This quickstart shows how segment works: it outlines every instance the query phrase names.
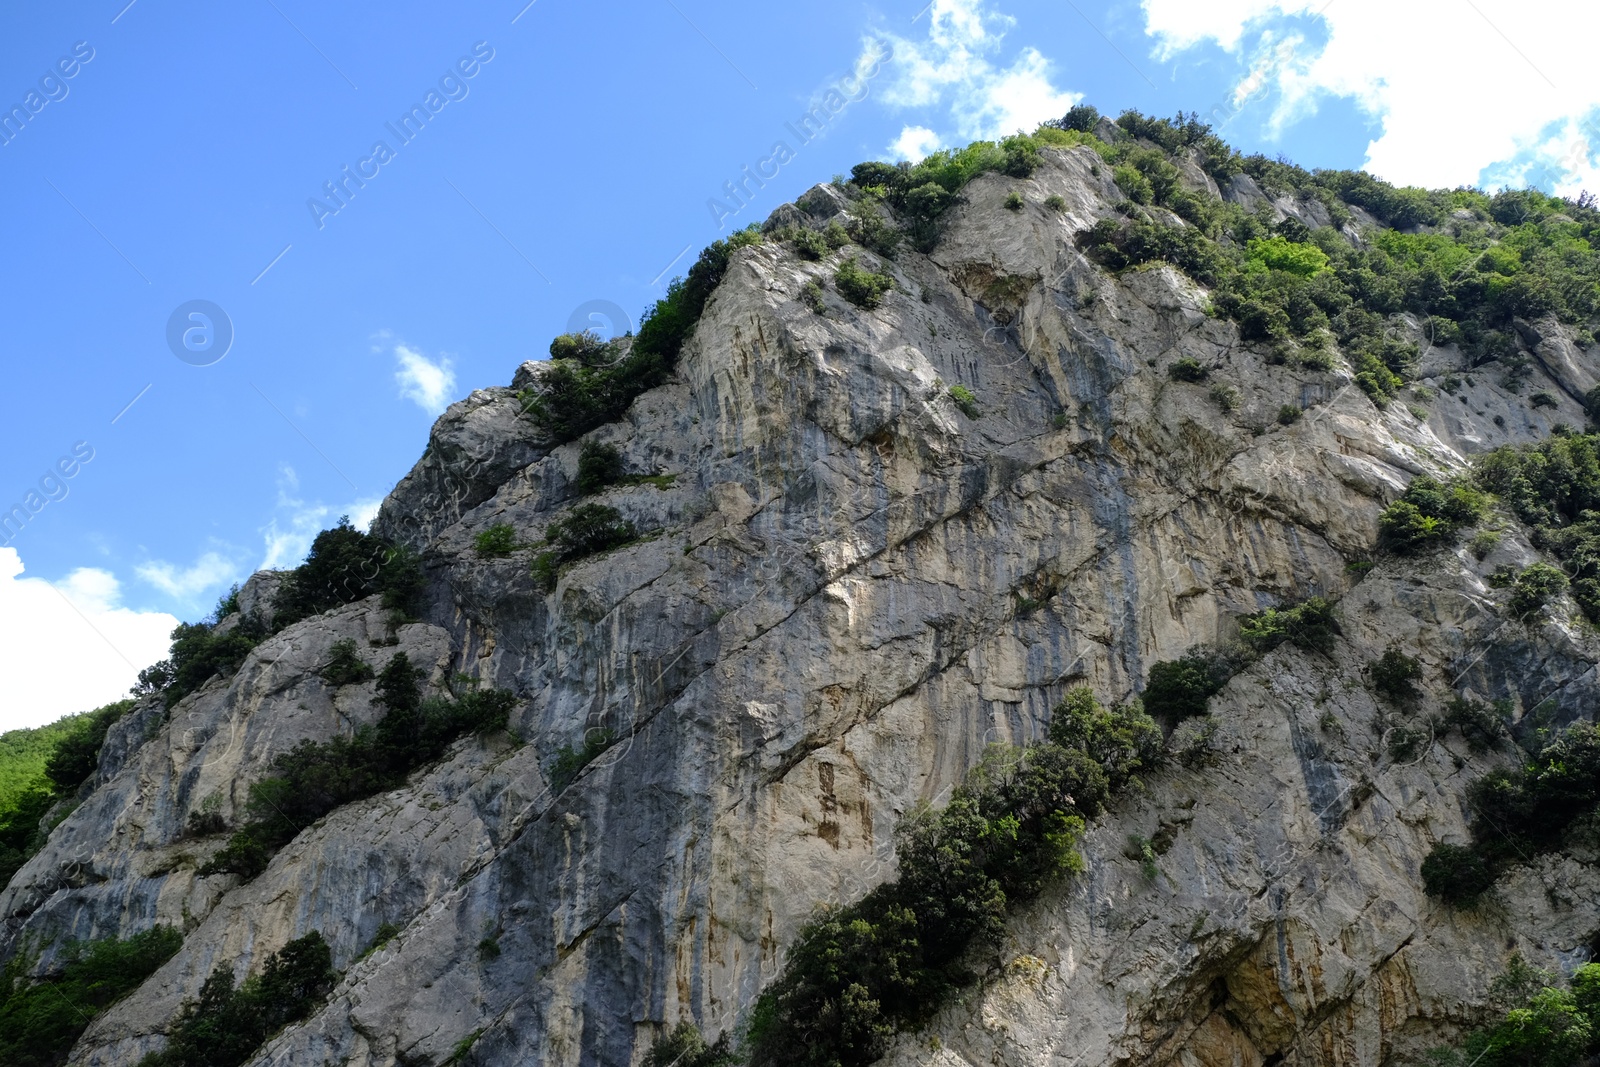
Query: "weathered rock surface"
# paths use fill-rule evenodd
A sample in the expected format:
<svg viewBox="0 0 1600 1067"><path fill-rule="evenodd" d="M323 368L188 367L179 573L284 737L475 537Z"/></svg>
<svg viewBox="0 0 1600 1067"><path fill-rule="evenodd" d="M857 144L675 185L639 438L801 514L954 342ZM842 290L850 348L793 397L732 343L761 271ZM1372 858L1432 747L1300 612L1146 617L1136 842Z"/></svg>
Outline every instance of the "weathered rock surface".
<svg viewBox="0 0 1600 1067"><path fill-rule="evenodd" d="M818 903L853 899L892 873L893 826L909 808L944 797L990 742L1032 738L1071 684L1124 700L1154 662L1229 635L1238 615L1317 593L1343 597L1346 634L1331 658L1273 652L1214 699L1209 753L1164 772L1092 828L1088 871L1017 919L1003 967L890 1057L895 1064L1138 1062L1379 1064L1438 1042L1475 1017L1490 979L1515 949L1540 965L1572 964L1599 921L1593 868L1555 856L1510 877L1501 914L1451 914L1422 895L1417 866L1433 842L1464 837L1464 786L1493 761L1442 737L1411 763L1394 763L1383 737L1394 716L1369 696L1359 669L1394 641L1425 662L1428 689L1555 709L1562 720L1596 717L1595 637L1564 622L1506 629L1483 575L1529 548L1512 537L1483 564L1464 554L1352 571L1374 548L1379 510L1417 473L1458 469L1468 453L1576 420L1570 386L1595 377L1594 358L1569 345L1535 363L1519 396L1482 371L1424 411L1376 410L1346 372L1275 366L1205 310L1206 293L1166 266L1113 278L1081 256L1071 239L1122 199L1092 151L1051 149L1033 179L976 179L935 252L882 263L899 287L872 313L827 295L825 316L806 308L801 287L833 272L772 241L737 253L674 377L594 435L619 446L632 473L671 476L601 495L651 536L570 567L547 596L529 574L531 550L479 559L473 536L507 522L530 544L575 500L576 444L547 448L508 389L480 390L441 417L423 458L385 503L374 528L423 553L431 584L425 621L391 628L376 599L301 622L259 647L235 678L211 682L145 731L0 898L7 950L25 936L128 934L163 921L187 931L181 953L85 1033L73 1063L132 1065L216 965L243 975L292 938L320 929L345 974L327 1005L262 1048L256 1064L437 1064L475 1034L477 1063L575 1065L636 1063L661 1028L691 1017L711 1034L736 1025ZM204 803L229 816L280 751L375 719L371 683L334 689L316 674L341 637L379 668L396 649L431 668L434 687L459 673L517 692L512 738L466 739L400 789L339 810L301 833L252 884L194 873L224 838L185 838L186 819ZM557 795L546 778L558 751L602 727L622 738ZM1230 412L1164 370L1187 355L1240 394ZM791 214L819 226L844 208L837 189L818 187ZM1157 879L1123 854L1130 834L1162 843ZM1522 397L1541 388L1561 394L1558 407L1533 410ZM972 419L948 395L960 383L978 397ZM360 959L381 922L403 932ZM1273 204L1315 225L1320 204ZM1273 203L1236 179L1227 195ZM1029 201L1020 213L999 208L1012 188ZM1276 421L1284 404L1307 409L1291 426Z"/></svg>

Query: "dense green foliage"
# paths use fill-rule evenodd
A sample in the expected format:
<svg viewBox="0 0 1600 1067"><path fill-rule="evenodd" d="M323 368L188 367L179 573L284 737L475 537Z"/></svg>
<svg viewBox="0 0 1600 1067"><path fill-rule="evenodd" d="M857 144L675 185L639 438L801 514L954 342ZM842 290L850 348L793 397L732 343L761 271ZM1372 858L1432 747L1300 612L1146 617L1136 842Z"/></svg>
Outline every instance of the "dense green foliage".
<svg viewBox="0 0 1600 1067"><path fill-rule="evenodd" d="M1478 483L1501 498L1519 518L1533 528L1533 544L1553 554L1562 563L1572 596L1591 622L1600 623L1600 434L1554 436L1535 445L1502 447L1479 457L1474 468Z"/></svg>
<svg viewBox="0 0 1600 1067"><path fill-rule="evenodd" d="M648 309L632 342L601 342L592 335L561 335L551 344L551 363L537 388L523 392L524 413L556 443L572 441L595 428L621 416L638 395L662 383L677 364L680 352L738 249L762 241L758 226L751 226L705 248L685 278L673 279L665 296Z"/></svg>
<svg viewBox="0 0 1600 1067"><path fill-rule="evenodd" d="M627 544L638 537L637 528L613 507L594 503L578 504L547 527L545 541L555 547L535 557L532 567L533 576L547 592L554 590L560 567L564 564Z"/></svg>
<svg viewBox="0 0 1600 1067"><path fill-rule="evenodd" d="M385 608L409 614L415 611L423 583L419 563L413 554L379 536L356 530L344 515L334 527L317 534L305 561L285 580L274 603L274 627L279 630L298 621L381 592Z"/></svg>
<svg viewBox="0 0 1600 1067"><path fill-rule="evenodd" d="M260 874L276 851L295 837L299 832L339 806L400 785L411 771L441 756L450 742L471 732L484 733L504 728L515 697L504 690L471 690L455 700L422 698L420 674L404 652L396 654L378 677L376 690L385 713L375 726L363 726L352 735L323 742L303 741L274 760L273 775L250 786L245 823L200 871L202 875L232 872L250 880Z"/></svg>
<svg viewBox="0 0 1600 1067"><path fill-rule="evenodd" d="M98 768L100 750L109 728L133 707L134 701L123 700L86 713L70 716L43 727L0 734L0 888L7 884L21 866L43 846L47 833L42 822L56 802L71 799Z"/></svg>
<svg viewBox="0 0 1600 1067"><path fill-rule="evenodd" d="M1442 1067L1580 1067L1600 1049L1600 964L1584 964L1575 973L1565 987L1554 974L1530 967L1515 956L1507 973L1492 984L1491 995L1501 1017L1492 1024L1469 1033L1457 1048L1438 1049L1431 1058Z"/></svg>
<svg viewBox="0 0 1600 1067"><path fill-rule="evenodd" d="M1241 619L1240 639L1255 652L1267 652L1287 641L1302 650L1326 654L1331 651L1334 638L1342 632L1334 614L1334 603L1320 596L1314 596L1298 604L1282 609L1269 608Z"/></svg>
<svg viewBox="0 0 1600 1067"><path fill-rule="evenodd" d="M974 420L980 417L981 411L976 395L970 389L962 385L958 384L949 387L948 394L956 405L969 418Z"/></svg>
<svg viewBox="0 0 1600 1067"><path fill-rule="evenodd" d="M1325 363L1328 342L1337 341L1363 389L1382 407L1393 397L1416 360L1417 350L1396 316L1407 311L1427 321L1431 344L1462 344L1475 364L1497 362L1511 385L1521 381L1529 361L1517 344L1512 321L1552 315L1565 322L1588 323L1600 310L1600 215L1590 203L1559 200L1533 191L1506 191L1492 197L1471 189L1441 192L1396 188L1357 171L1310 171L1259 156L1238 157L1192 116L1165 120L1129 113L1117 122L1133 139L1105 145L1067 118L1053 125L1089 142L1113 167L1113 178L1126 197L1121 220L1105 219L1078 238L1083 251L1114 271L1165 260L1212 288L1214 309L1237 323L1243 338L1303 351L1313 363ZM1274 224L1269 216L1184 189L1170 158L1187 151L1220 182L1241 169L1273 195L1299 195L1319 202L1335 224L1314 231L1292 218ZM1390 229L1375 233L1366 247L1356 248L1337 228L1352 219L1350 207L1365 210Z"/></svg>
<svg viewBox="0 0 1600 1067"><path fill-rule="evenodd" d="M1424 474L1415 478L1402 496L1387 507L1380 516L1381 543L1392 551L1403 554L1415 554L1436 545L1448 543L1458 531L1479 521L1488 505L1484 494L1467 481L1458 479L1442 482Z"/></svg>
<svg viewBox="0 0 1600 1067"><path fill-rule="evenodd" d="M347 516L341 516L336 526L318 533L305 560L282 584L274 601L271 627L254 615L241 616L225 630L218 624L238 610L238 587L224 596L211 616L197 623L181 623L174 629L169 657L140 672L135 694L161 693L169 709L214 677L231 675L262 640L296 622L351 602L382 593L384 607L404 617L415 611L424 583L419 561L413 553L378 536L355 529Z"/></svg>
<svg viewBox="0 0 1600 1067"><path fill-rule="evenodd" d="M1157 662L1150 667L1145 688L1141 696L1145 713L1170 728L1185 719L1205 714L1209 699L1224 687L1234 671L1234 665L1226 655L1212 649L1194 648L1176 660Z"/></svg>
<svg viewBox="0 0 1600 1067"><path fill-rule="evenodd" d="M963 782L943 811L921 810L905 819L897 834L898 880L879 886L858 903L825 911L802 931L788 953L782 973L757 1004L750 1031L751 1063L757 1067L780 1064L804 1067L867 1064L881 1055L891 1034L929 1018L955 989L970 979L970 955L997 946L1008 909L1035 896L1056 877L1084 869L1077 845L1088 819L1101 813L1111 796L1160 759L1161 731L1137 707L1105 709L1086 688L1072 691L1056 710L1046 739L1023 747L995 746Z"/></svg>
<svg viewBox="0 0 1600 1067"><path fill-rule="evenodd" d="M734 1067L740 1061L730 1048L726 1032L715 1044L707 1044L700 1032L692 1023L685 1021L680 1023L669 1034L654 1043L642 1062L640 1067Z"/></svg>
<svg viewBox="0 0 1600 1067"><path fill-rule="evenodd" d="M590 440L584 442L580 448L575 486L581 495L592 495L621 480L625 472L622 454L616 445Z"/></svg>
<svg viewBox="0 0 1600 1067"><path fill-rule="evenodd" d="M1390 647L1375 661L1368 666L1367 672L1376 691L1394 704L1404 707L1414 703L1421 695L1414 681L1422 674L1420 660L1406 655L1396 647Z"/></svg>
<svg viewBox="0 0 1600 1067"><path fill-rule="evenodd" d="M10 1067L53 1067L66 1062L67 1053L90 1022L101 1011L133 990L181 948L182 935L169 927L158 926L128 938L69 944L60 956L55 971L34 979L28 975L39 957L23 948L0 972L0 1062Z"/></svg>
<svg viewBox="0 0 1600 1067"><path fill-rule="evenodd" d="M330 649L330 661L319 672L321 677L331 685L342 686L364 682L374 678L374 671L358 655L355 640L347 638L335 641Z"/></svg>
<svg viewBox="0 0 1600 1067"><path fill-rule="evenodd" d="M284 1026L304 1018L332 989L338 974L332 969L331 950L320 934L315 931L291 942L268 958L262 972L235 986L230 966L216 967L203 985L198 998L184 1003L163 1050L143 1057L138 1067L237 1067L247 1061L257 1048Z"/></svg>
<svg viewBox="0 0 1600 1067"><path fill-rule="evenodd" d="M894 288L894 281L891 275L871 271L861 267L855 257L844 259L835 272L835 285L841 295L857 306L869 310L877 308L881 303L883 296Z"/></svg>
<svg viewBox="0 0 1600 1067"><path fill-rule="evenodd" d="M498 523L490 526L476 535L474 539L474 549L479 558L496 558L508 555L518 547L515 528L510 524Z"/></svg>
<svg viewBox="0 0 1600 1067"><path fill-rule="evenodd" d="M1515 771L1495 771L1472 784L1467 795L1472 818L1472 843L1468 846L1437 845L1422 868L1427 891L1457 905L1472 902L1491 884L1494 876L1506 866L1527 861L1539 853L1559 847L1570 827L1600 806L1600 728L1581 722L1544 747L1537 756Z"/></svg>

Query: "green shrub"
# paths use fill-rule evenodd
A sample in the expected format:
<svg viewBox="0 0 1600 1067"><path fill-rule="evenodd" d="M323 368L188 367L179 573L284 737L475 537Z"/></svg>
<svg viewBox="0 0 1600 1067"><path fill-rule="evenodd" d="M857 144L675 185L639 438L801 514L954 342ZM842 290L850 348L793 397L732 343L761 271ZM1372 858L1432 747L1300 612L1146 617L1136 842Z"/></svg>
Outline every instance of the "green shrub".
<svg viewBox="0 0 1600 1067"><path fill-rule="evenodd" d="M821 232L803 227L796 227L789 232L789 242L801 258L814 261L822 259L830 250L828 241Z"/></svg>
<svg viewBox="0 0 1600 1067"><path fill-rule="evenodd" d="M891 275L868 271L859 266L855 258L851 257L841 263L835 274L835 284L841 295L857 306L867 310L876 309L881 303L883 295L894 288L894 281Z"/></svg>
<svg viewBox="0 0 1600 1067"><path fill-rule="evenodd" d="M1533 446L1507 446L1478 457L1474 471L1478 484L1501 497L1522 521L1533 527L1533 543L1561 560L1570 582L1570 594L1590 621L1600 623L1600 435L1559 434Z"/></svg>
<svg viewBox="0 0 1600 1067"><path fill-rule="evenodd" d="M617 741L616 734L607 727L586 731L583 745L579 748L564 746L558 752L549 774L551 791L554 795L563 792L578 776L585 767Z"/></svg>
<svg viewBox="0 0 1600 1067"><path fill-rule="evenodd" d="M470 733L485 733L504 728L516 697L503 690L471 690L454 700L422 698L420 674L403 651L394 655L377 678L376 695L386 712L375 726L362 726L352 737L339 736L325 742L302 741L273 761L273 775L251 785L245 809L246 822L199 872L203 876L232 872L248 881L261 874L274 854L305 828L340 806L402 784L412 771L441 756L451 742Z"/></svg>
<svg viewBox="0 0 1600 1067"><path fill-rule="evenodd" d="M360 683L371 680L374 676L374 670L358 657L356 642L352 639L340 639L331 646L329 663L320 670L319 675L332 686L341 686Z"/></svg>
<svg viewBox="0 0 1600 1067"><path fill-rule="evenodd" d="M1482 753L1498 746L1506 735L1511 709L1510 701L1499 701L1492 707L1485 707L1470 699L1457 696L1447 704L1441 724L1446 729L1455 728L1467 742L1472 751Z"/></svg>
<svg viewBox="0 0 1600 1067"><path fill-rule="evenodd" d="M1375 689L1388 700L1402 706L1408 706L1416 701L1421 695L1414 682L1421 674L1421 665L1418 658L1407 656L1396 647L1390 647L1376 660L1369 664L1367 671Z"/></svg>
<svg viewBox="0 0 1600 1067"><path fill-rule="evenodd" d="M1066 211L1067 207L1066 201L1060 195L1052 194L1043 201L1043 205L1047 210L1058 213L1062 213Z"/></svg>
<svg viewBox="0 0 1600 1067"><path fill-rule="evenodd" d="M494 558L507 556L518 547L515 528L511 524L497 523L478 533L474 539L474 549L479 558Z"/></svg>
<svg viewBox="0 0 1600 1067"><path fill-rule="evenodd" d="M1434 866L1423 868L1428 891L1453 902L1467 902L1480 892L1507 866L1528 862L1537 855L1559 847L1572 826L1589 817L1600 804L1600 731L1594 724L1578 723L1545 745L1534 758L1515 771L1493 771L1468 787L1468 804L1473 818L1471 847L1439 845L1429 854ZM1462 849L1466 847L1483 867L1470 863Z"/></svg>
<svg viewBox="0 0 1600 1067"><path fill-rule="evenodd" d="M1509 606L1513 614L1522 619L1528 619L1541 612L1551 599L1561 594L1568 588L1569 582L1561 570L1546 563L1534 563L1522 571L1513 583Z"/></svg>
<svg viewBox="0 0 1600 1067"><path fill-rule="evenodd" d="M965 962L970 951L998 946L1008 910L1031 899L1055 879L1084 869L1078 844L1088 819L1100 814L1110 796L1160 759L1161 731L1136 708L1102 708L1088 690L1074 690L1055 712L1046 739L1021 748L995 745L937 814L925 807L907 817L897 832L898 880L878 886L855 904L824 911L801 931L785 958L783 970L754 1007L749 1034L751 1066L843 1067L868 1064L883 1054L894 1032L924 1023L957 988L972 979Z"/></svg>
<svg viewBox="0 0 1600 1067"><path fill-rule="evenodd" d="M1530 396L1531 407L1538 408L1557 407L1559 403L1557 396L1549 391L1542 390L1534 393Z"/></svg>
<svg viewBox="0 0 1600 1067"><path fill-rule="evenodd" d="M1212 384L1208 396L1225 413L1233 412L1240 402L1240 395L1238 390L1232 386L1221 383Z"/></svg>
<svg viewBox="0 0 1600 1067"><path fill-rule="evenodd" d="M1414 554L1437 544L1447 543L1457 530L1480 521L1487 506L1486 497L1470 483L1460 479L1442 482L1424 474L1415 478L1404 494L1380 514L1381 540L1389 550L1404 554Z"/></svg>
<svg viewBox="0 0 1600 1067"><path fill-rule="evenodd" d="M575 486L581 495L592 495L622 480L625 472L621 452L616 445L590 439L584 442L580 448Z"/></svg>
<svg viewBox="0 0 1600 1067"><path fill-rule="evenodd" d="M1017 191L1011 191L1004 199L1002 205L1006 209L1014 212L1019 211L1025 206L1025 202L1022 196Z"/></svg>
<svg viewBox="0 0 1600 1067"><path fill-rule="evenodd" d="M1473 902L1493 885L1494 875L1482 858L1470 847L1440 843L1434 847L1422 863L1421 872L1426 892L1453 905L1465 905Z"/></svg>
<svg viewBox="0 0 1600 1067"><path fill-rule="evenodd" d="M1285 404L1280 406L1277 417L1277 422L1281 425L1291 425L1299 420L1303 413L1299 406L1292 404Z"/></svg>
<svg viewBox="0 0 1600 1067"><path fill-rule="evenodd" d="M552 344L553 361L537 390L525 391L521 398L525 414L557 444L569 442L623 414L638 395L663 383L675 367L682 349L738 249L762 241L757 224L706 247L686 276L669 282L667 294L646 312L626 356L618 358L608 345L603 355L597 355L589 342Z"/></svg>
<svg viewBox="0 0 1600 1067"><path fill-rule="evenodd" d="M1139 169L1129 164L1124 163L1113 167L1113 181L1129 200L1136 204L1147 205L1155 202L1155 193L1149 180Z"/></svg>
<svg viewBox="0 0 1600 1067"><path fill-rule="evenodd" d="M560 562L566 562L609 550L633 541L638 535L636 528L613 507L592 503L576 505L563 516L551 522L546 530L545 541L554 545Z"/></svg>
<svg viewBox="0 0 1600 1067"><path fill-rule="evenodd" d="M968 418L975 420L980 417L981 412L975 394L965 386L957 384L948 388L948 394L955 403Z"/></svg>
<svg viewBox="0 0 1600 1067"><path fill-rule="evenodd" d="M1341 630L1334 613L1334 603L1320 596L1314 596L1301 603L1281 610L1272 608L1241 618L1240 639L1255 652L1265 653L1287 641L1304 650L1328 654L1332 651L1334 640Z"/></svg>
<svg viewBox="0 0 1600 1067"><path fill-rule="evenodd" d="M1303 278L1309 278L1329 269L1329 256L1317 246L1288 240L1281 236L1275 235L1264 239L1260 238L1249 240L1247 247L1246 270L1280 271Z"/></svg>
<svg viewBox="0 0 1600 1067"><path fill-rule="evenodd" d="M69 1051L92 1020L106 1008L137 988L182 946L183 936L171 927L158 926L128 938L69 943L52 972L36 978L29 976L39 957L24 944L0 972L0 1061L11 1067L54 1067L65 1062Z"/></svg>
<svg viewBox="0 0 1600 1067"><path fill-rule="evenodd" d="M1528 966L1515 956L1507 973L1490 987L1503 1016L1486 1027L1468 1033L1458 1049L1445 1048L1434 1050L1430 1057L1442 1067L1576 1067L1590 1059L1600 1032L1600 1019L1594 1004L1594 985L1600 975L1595 964L1586 964L1573 975L1570 990L1558 987L1556 976Z"/></svg>
<svg viewBox="0 0 1600 1067"><path fill-rule="evenodd" d="M1197 647L1176 660L1157 662L1150 667L1145 688L1141 696L1145 712L1158 721L1170 727L1188 718L1206 714L1209 698L1224 688L1232 673L1232 665L1220 653Z"/></svg>
<svg viewBox="0 0 1600 1067"><path fill-rule="evenodd" d="M342 516L336 526L317 535L305 561L284 581L274 603L273 627L279 630L305 618L312 617L342 605L382 593L384 608L409 614L416 610L423 583L420 565L414 553L383 538L354 529L347 516ZM175 647L173 659L179 675L178 684L183 686L183 669ZM177 700L168 692L169 707Z"/></svg>
<svg viewBox="0 0 1600 1067"><path fill-rule="evenodd" d="M260 974L249 977L235 989L230 965L220 965L208 976L197 999L186 1000L169 1032L166 1047L139 1060L139 1067L238 1067L250 1059L257 1048L285 1025L305 1018L331 991L338 976L332 967L330 947L315 930L271 955Z"/></svg>
<svg viewBox="0 0 1600 1067"><path fill-rule="evenodd" d="M1206 380L1210 371L1195 358L1186 356L1178 359L1168 366L1167 371L1168 377L1176 381L1196 383Z"/></svg>
<svg viewBox="0 0 1600 1067"><path fill-rule="evenodd" d="M740 1058L730 1050L726 1031L714 1044L708 1045L699 1030L690 1021L682 1021L666 1036L653 1043L640 1067L735 1067Z"/></svg>
<svg viewBox="0 0 1600 1067"><path fill-rule="evenodd" d="M825 314L824 292L820 283L815 279L810 279L802 287L800 293L800 300L814 313L820 315Z"/></svg>

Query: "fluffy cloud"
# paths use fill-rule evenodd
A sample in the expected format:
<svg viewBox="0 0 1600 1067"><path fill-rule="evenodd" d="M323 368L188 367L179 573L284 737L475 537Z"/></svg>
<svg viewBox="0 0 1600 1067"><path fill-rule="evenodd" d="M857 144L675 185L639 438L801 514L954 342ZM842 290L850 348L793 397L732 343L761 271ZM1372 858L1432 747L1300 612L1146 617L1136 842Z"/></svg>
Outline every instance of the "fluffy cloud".
<svg viewBox="0 0 1600 1067"><path fill-rule="evenodd" d="M402 396L413 401L431 416L441 414L450 402L456 387L456 381L450 359L441 356L437 361L430 360L420 352L402 343L394 344L393 352L396 362L395 380Z"/></svg>
<svg viewBox="0 0 1600 1067"><path fill-rule="evenodd" d="M919 126L905 126L898 138L890 145L890 153L897 159L918 161L940 148L942 143L937 133L927 127Z"/></svg>
<svg viewBox="0 0 1600 1067"><path fill-rule="evenodd" d="M293 468L286 465L279 470L277 512L262 532L265 542L265 554L258 569L286 569L298 566L304 559L316 534L335 524L341 515L348 515L357 528L365 530L376 516L382 499L370 498L354 501L341 508L317 502L308 502L298 497L299 487L298 477Z"/></svg>
<svg viewBox="0 0 1600 1067"><path fill-rule="evenodd" d="M1023 48L1008 64L999 56L1006 32L1015 20L985 7L984 0L934 0L928 11L929 26L926 40L914 41L889 34L868 44L868 48L881 47L880 39L892 45L894 55L887 68L891 75L879 98L891 107L944 113L948 127L962 144L1032 129L1045 119L1059 117L1082 97L1054 86L1048 61L1034 48ZM897 157L918 158L939 145L942 139L927 126L907 126L889 149Z"/></svg>
<svg viewBox="0 0 1600 1067"><path fill-rule="evenodd" d="M182 569L165 561L151 561L136 568L137 577L177 600L193 604L203 594L212 590L220 590L229 582L237 579L239 567L234 561L215 551L203 553L191 566Z"/></svg>
<svg viewBox="0 0 1600 1067"><path fill-rule="evenodd" d="M0 672L7 680L7 698L0 706L0 731L35 726L120 699L135 681L139 670L168 655L169 635L179 620L166 613L137 611L122 606L120 584L109 571L81 568L57 583L21 576L25 568L16 549L0 549Z"/></svg>
<svg viewBox="0 0 1600 1067"><path fill-rule="evenodd" d="M1235 55L1245 69L1233 103L1262 89L1273 98L1268 133L1315 114L1320 99L1345 97L1381 123L1382 133L1368 145L1367 168L1394 182L1440 187L1519 178L1570 193L1595 178L1593 143L1600 143L1600 125L1578 126L1600 103L1600 83L1587 75L1592 40L1600 29L1600 8L1551 0L1479 0L1456 7L1355 0L1221 0L1201 5L1184 0L1142 0L1147 33L1156 39L1155 54L1164 60L1209 42Z"/></svg>

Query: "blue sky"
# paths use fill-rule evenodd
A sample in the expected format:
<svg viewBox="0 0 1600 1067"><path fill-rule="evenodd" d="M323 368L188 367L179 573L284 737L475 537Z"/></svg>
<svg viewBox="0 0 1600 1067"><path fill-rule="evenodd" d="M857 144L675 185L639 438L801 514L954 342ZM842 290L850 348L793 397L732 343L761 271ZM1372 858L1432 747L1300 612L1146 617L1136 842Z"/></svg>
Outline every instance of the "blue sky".
<svg viewBox="0 0 1600 1067"><path fill-rule="evenodd" d="M389 4L382 15L285 0L216 5L172 0L99 1L13 9L0 32L0 106L22 108L0 132L0 200L6 214L0 328L0 508L38 506L0 550L0 667L12 682L0 707L0 728L40 722L118 695L136 670L161 656L173 619L202 617L226 587L262 565L293 566L315 532L346 512L363 518L421 454L434 416L475 387L503 383L592 301L618 306L633 321L702 246L859 161L1027 129L1081 98L1107 112L1200 110L1236 145L1318 166L1371 167L1387 178L1442 186L1495 180L1572 189L1595 173L1584 125L1600 98L1581 76L1597 16L1552 3L1489 3L1418 13L1360 0L1070 3L994 0L758 6L713 0ZM731 217L709 203L783 141L793 157ZM194 300L220 309L232 346L175 354L167 334L208 323L183 317ZM841 83L851 99L805 144L786 126ZM395 131L415 104L428 119L405 141Z"/></svg>

